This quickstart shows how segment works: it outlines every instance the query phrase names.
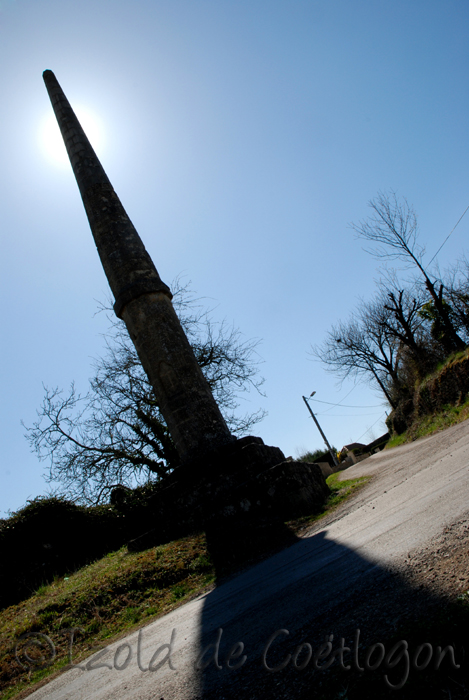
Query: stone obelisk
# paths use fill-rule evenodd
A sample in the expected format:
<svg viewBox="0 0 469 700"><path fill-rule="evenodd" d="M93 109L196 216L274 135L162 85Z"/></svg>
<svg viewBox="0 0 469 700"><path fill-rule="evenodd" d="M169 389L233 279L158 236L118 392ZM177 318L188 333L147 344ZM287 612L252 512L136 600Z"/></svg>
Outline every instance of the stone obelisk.
<svg viewBox="0 0 469 700"><path fill-rule="evenodd" d="M216 403L206 380L203 375L173 307L169 288L161 279L139 236L122 205L52 71L46 70L43 76L65 144L81 195L98 252L115 300L114 311L124 321L142 364L153 387L157 401L182 463L194 461L234 440Z"/></svg>

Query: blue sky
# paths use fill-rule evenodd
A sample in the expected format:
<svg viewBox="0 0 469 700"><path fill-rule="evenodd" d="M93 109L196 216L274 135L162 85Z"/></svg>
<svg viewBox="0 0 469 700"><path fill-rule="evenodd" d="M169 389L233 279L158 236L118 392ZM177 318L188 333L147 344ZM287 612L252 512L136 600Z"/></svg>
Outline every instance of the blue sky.
<svg viewBox="0 0 469 700"><path fill-rule="evenodd" d="M270 415L255 430L269 444L280 446L288 456L323 444L300 396L316 390L316 399L375 408L330 410L318 417L329 440L338 447L350 441L371 439L384 431L382 397L366 385L342 384L307 355L312 343L320 343L331 324L348 317L360 299L372 296L378 264L362 250L348 224L367 216L367 202L380 190L394 189L418 211L422 240L431 258L469 203L467 119L469 114L467 34L469 7L464 0L162 0L123 2L119 0L0 0L0 53L2 69L1 132L1 184L3 243L1 262L2 310L0 513L16 509L48 488L42 476L48 465L30 453L20 421L31 424L43 397L42 384L67 388L72 380L85 393L93 359L102 353L106 319L95 311L110 296L70 166L57 163L41 133L52 112L41 75L46 68L54 71L72 105L92 114L98 129L95 146L102 163L166 283L181 274L214 310L214 316L236 324L247 338L259 337L266 398L251 394L243 409L265 408ZM443 268L463 253L469 221L465 217L437 257ZM319 415L328 406L315 404Z"/></svg>

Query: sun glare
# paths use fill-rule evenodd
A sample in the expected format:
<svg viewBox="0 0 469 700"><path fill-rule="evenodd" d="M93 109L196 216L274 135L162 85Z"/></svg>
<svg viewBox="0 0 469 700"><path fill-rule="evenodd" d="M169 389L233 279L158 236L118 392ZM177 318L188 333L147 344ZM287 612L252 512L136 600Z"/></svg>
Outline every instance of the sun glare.
<svg viewBox="0 0 469 700"><path fill-rule="evenodd" d="M60 167L69 166L69 160L57 122L54 113L52 112L43 119L39 129L39 146L44 156L52 163ZM103 129L99 119L89 109L77 107L74 111L91 144L99 156L102 154L103 144L104 140L103 135Z"/></svg>

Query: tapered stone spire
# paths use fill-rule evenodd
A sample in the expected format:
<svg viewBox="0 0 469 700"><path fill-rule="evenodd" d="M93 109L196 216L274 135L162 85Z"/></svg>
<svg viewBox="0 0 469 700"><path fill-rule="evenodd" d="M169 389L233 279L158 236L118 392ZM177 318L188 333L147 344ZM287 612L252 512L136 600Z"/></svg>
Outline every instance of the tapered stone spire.
<svg viewBox="0 0 469 700"><path fill-rule="evenodd" d="M100 258L115 300L114 309L118 317L124 320L140 359L153 387L158 404L182 462L192 461L234 439L230 433L197 362L171 302L172 295L168 287L161 279L137 232L124 209L52 71L46 70L43 76L79 188Z"/></svg>

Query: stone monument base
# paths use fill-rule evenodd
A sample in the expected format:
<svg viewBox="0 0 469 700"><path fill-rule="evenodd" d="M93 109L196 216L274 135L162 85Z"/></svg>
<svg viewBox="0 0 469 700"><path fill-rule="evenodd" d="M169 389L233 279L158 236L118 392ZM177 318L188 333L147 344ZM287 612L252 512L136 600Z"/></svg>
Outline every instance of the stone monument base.
<svg viewBox="0 0 469 700"><path fill-rule="evenodd" d="M330 492L320 467L314 464L287 460L279 448L266 446L260 437L247 436L228 444L199 460L194 461L176 469L168 478L168 485L150 499L155 516L155 528L128 543L129 550L135 551L166 542L198 530L214 533L232 534L253 528L279 525L289 520L319 512Z"/></svg>

